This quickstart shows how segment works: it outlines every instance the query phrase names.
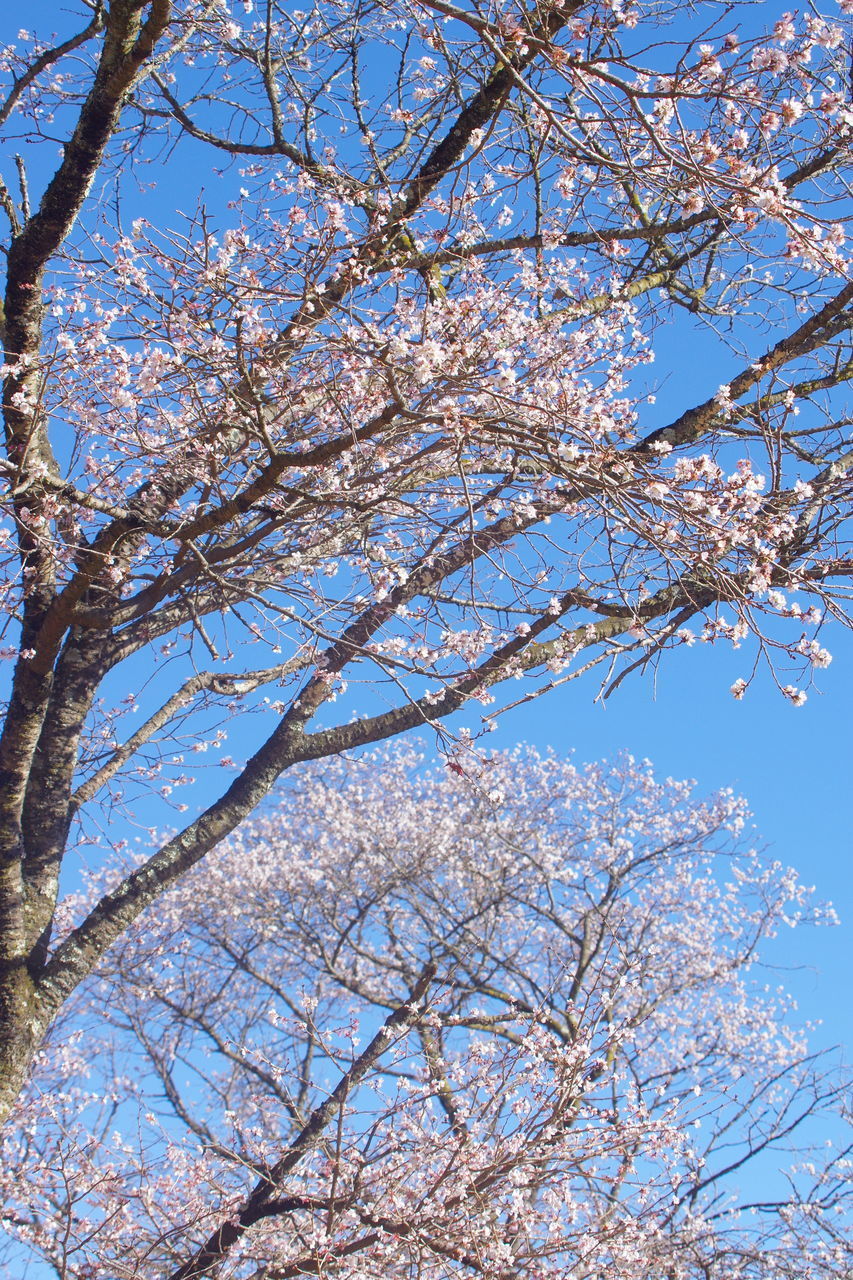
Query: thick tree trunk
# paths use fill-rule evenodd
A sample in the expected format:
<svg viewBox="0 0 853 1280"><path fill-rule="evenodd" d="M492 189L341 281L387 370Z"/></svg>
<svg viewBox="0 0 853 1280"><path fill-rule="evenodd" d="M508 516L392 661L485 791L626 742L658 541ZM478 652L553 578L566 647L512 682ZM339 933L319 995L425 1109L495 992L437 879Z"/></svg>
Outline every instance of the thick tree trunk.
<svg viewBox="0 0 853 1280"><path fill-rule="evenodd" d="M58 606L54 556L33 524L46 497L42 478L59 474L41 407L39 362L44 314L43 283L50 261L74 225L118 123L125 100L142 73L171 17L170 0L113 0L104 19L99 13L86 33L104 31L97 71L60 164L32 216L26 213L23 225L15 218L7 262L4 331L7 373L2 394L7 457L15 467L15 503L21 564L28 583L18 662L0 744L0 1120L7 1114L25 1079L32 1057L49 1020L38 990L55 904L59 866L67 835L70 790L80 731L97 682L82 662L58 695L54 680L63 683L60 653L68 626L67 610Z"/></svg>
<svg viewBox="0 0 853 1280"><path fill-rule="evenodd" d="M26 1082L31 1062L44 1034L46 1023L40 1010L35 981L25 963L4 961L0 970L0 1123L8 1116Z"/></svg>

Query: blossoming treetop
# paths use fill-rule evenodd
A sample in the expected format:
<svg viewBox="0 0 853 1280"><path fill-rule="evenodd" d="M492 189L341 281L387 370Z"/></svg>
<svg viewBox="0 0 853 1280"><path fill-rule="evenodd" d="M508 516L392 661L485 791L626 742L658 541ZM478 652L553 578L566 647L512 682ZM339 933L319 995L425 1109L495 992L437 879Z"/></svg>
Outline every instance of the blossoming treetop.
<svg viewBox="0 0 853 1280"><path fill-rule="evenodd" d="M57 1277L165 1278L336 1276L502 1277L715 1280L846 1280L851 1262L849 1162L843 1116L850 1089L830 1055L810 1051L791 1002L762 965L769 937L823 917L791 870L763 860L748 846L744 803L728 792L700 801L685 782L656 781L649 766L629 759L584 768L526 751L490 756L476 784L447 770L425 775L416 753L399 749L294 770L273 803L227 840L126 933L95 977L77 989L38 1060L27 1100L0 1145L0 1191L10 1243L0 1257L10 1275L40 1257Z"/></svg>

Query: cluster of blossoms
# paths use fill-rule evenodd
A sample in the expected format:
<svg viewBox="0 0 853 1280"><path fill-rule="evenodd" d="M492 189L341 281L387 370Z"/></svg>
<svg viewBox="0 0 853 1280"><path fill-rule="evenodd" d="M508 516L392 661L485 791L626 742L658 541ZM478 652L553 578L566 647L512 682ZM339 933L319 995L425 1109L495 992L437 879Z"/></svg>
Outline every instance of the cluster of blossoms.
<svg viewBox="0 0 853 1280"><path fill-rule="evenodd" d="M161 902L156 914L133 929L77 998L38 1061L31 1092L6 1138L4 1191L14 1206L22 1172L52 1214L6 1219L19 1248L54 1261L64 1255L76 1276L96 1263L125 1278L152 1264L169 1276L228 1220L238 1228L227 1265L313 1272L320 1265L342 1280L419 1265L429 1276L523 1267L547 1278L584 1265L627 1280L673 1270L686 1277L777 1274L840 1278L850 1261L838 1231L843 1198L831 1206L845 1164L832 1145L797 1171L765 1230L756 1235L737 1188L753 1156L791 1141L791 1108L814 1121L836 1107L840 1082L809 1051L784 993L770 994L750 977L763 943L780 929L827 919L790 868L762 863L744 842L747 810L730 792L699 802L688 783L656 781L647 762L583 767L528 752L457 758L456 768L431 776L411 749L303 770L269 808ZM103 873L87 894L103 893Z"/></svg>

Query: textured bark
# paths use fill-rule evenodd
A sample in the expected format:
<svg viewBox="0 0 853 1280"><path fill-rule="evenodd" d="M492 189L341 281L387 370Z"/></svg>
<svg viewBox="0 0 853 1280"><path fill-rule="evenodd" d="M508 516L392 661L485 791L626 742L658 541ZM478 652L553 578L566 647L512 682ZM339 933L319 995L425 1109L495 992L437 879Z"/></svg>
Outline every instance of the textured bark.
<svg viewBox="0 0 853 1280"><path fill-rule="evenodd" d="M26 945L30 956L30 968L40 972L46 957L57 898L61 863L68 836L72 813L71 794L78 755L80 735L104 670L110 644L107 636L76 631L70 636L57 663L50 703L31 767L22 817L22 831L25 854L24 872Z"/></svg>
<svg viewBox="0 0 853 1280"><path fill-rule="evenodd" d="M136 0L115 0L109 9L97 71L62 160L37 209L12 240L8 256L5 304L5 359L13 370L4 381L3 406L7 456L17 469L15 498L22 568L30 581L21 633L21 650L35 650L35 659L19 659L0 745L0 1114L5 1114L26 1073L26 1065L46 1024L38 1011L37 983L53 910L77 742L92 695L104 672L95 661L85 671L79 662L74 691L64 688L60 705L51 705L53 670L65 628L43 638L41 629L55 596L55 574L51 552L29 523L42 504L45 491L43 477L56 477L58 468L39 407L40 388L37 361L42 339L44 275L49 263L75 223L114 131L123 105L168 23L170 0L154 0L149 6ZM40 762L36 758L49 710L53 717L44 738ZM27 849L26 832L37 839L36 847Z"/></svg>

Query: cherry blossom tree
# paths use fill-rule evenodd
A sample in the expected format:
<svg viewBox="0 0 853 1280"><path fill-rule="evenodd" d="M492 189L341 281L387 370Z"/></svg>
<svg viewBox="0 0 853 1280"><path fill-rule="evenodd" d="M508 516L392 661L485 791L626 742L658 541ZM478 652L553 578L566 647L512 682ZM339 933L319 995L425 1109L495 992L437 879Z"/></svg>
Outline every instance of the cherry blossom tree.
<svg viewBox="0 0 853 1280"><path fill-rule="evenodd" d="M844 1085L827 1056L810 1052L789 1000L761 962L768 940L781 930L826 919L792 871L762 860L748 845L744 803L728 792L701 802L686 783L656 781L647 762L586 767L521 751L488 757L478 779L424 773L414 752L400 750L298 770L265 809L200 864L129 930L71 1002L39 1057L30 1091L7 1135L3 1163L11 1260L40 1254L60 1277L336 1276L572 1276L626 1278L845 1277L851 1273L850 1166L843 1144Z"/></svg>
<svg viewBox="0 0 853 1280"><path fill-rule="evenodd" d="M741 697L763 659L794 704L804 700L812 668L830 661L819 627L843 615L851 560L845 533L851 459L842 391L849 378L852 289L844 228L850 109L843 4L836 15L754 12L621 1L318 0L301 11L276 0L71 0L37 33L22 31L0 50L1 206L5 217L3 549L8 697L0 745L0 1100L7 1109L50 1022L111 945L151 902L225 838L289 768L462 715L476 731L492 722L499 683L523 676L506 700L531 697L596 666L607 692L627 674L694 640L752 644L734 693ZM117 841L117 817L149 829L154 800L166 800L190 820L54 942L61 868L70 875L81 840ZM196 786L206 759L219 761L228 733L238 733L240 763L229 786ZM653 394L669 377L679 407L659 413Z"/></svg>

